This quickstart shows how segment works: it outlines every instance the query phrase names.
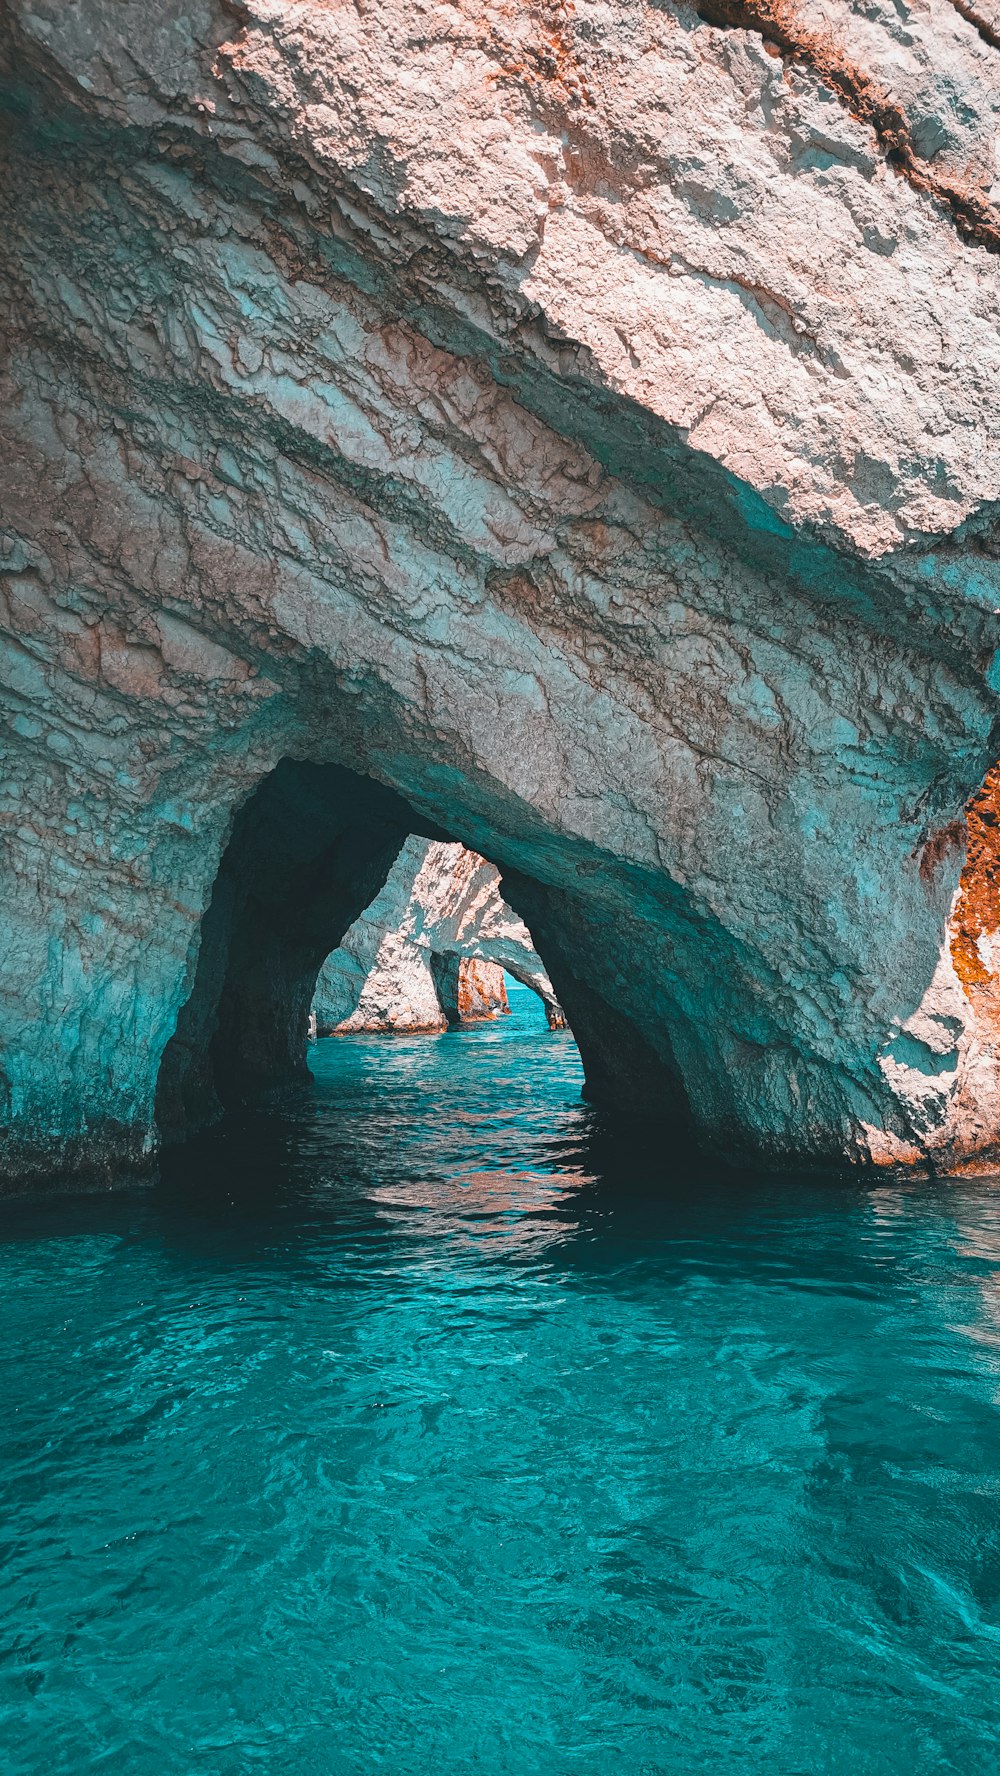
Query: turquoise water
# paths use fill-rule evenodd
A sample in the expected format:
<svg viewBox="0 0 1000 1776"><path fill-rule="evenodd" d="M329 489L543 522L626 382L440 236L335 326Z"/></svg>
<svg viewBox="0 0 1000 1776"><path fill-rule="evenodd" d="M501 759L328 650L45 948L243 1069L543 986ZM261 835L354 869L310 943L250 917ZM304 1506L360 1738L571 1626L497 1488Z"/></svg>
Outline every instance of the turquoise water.
<svg viewBox="0 0 1000 1776"><path fill-rule="evenodd" d="M721 1776L994 1772L1000 1713L1000 1192L988 1184L931 1188L726 1176L603 1132L579 1101L579 1065L571 1039L536 1029L521 997L509 1021L439 1038L330 1040L315 1048L316 1094L178 1155L155 1190L2 1208L4 1343L0 1685L3 1774L112 1771L118 1776L352 1776L362 1772Z"/></svg>

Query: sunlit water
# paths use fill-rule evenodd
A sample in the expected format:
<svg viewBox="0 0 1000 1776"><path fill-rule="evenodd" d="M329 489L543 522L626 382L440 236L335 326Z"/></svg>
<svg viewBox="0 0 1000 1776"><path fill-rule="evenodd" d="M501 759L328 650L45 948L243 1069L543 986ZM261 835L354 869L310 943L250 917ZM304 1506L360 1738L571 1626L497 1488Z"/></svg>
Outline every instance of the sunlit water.
<svg viewBox="0 0 1000 1776"><path fill-rule="evenodd" d="M316 1096L188 1150L152 1191L3 1207L2 1750L4 1774L110 1771L126 1776L352 1776L363 1772L754 1776L883 1776L994 1772L1000 1723L1000 1185L915 1187L722 1176L602 1133L579 1100L579 1064L570 1038L537 1030L521 999L510 1021L441 1038L332 1040L316 1045Z"/></svg>

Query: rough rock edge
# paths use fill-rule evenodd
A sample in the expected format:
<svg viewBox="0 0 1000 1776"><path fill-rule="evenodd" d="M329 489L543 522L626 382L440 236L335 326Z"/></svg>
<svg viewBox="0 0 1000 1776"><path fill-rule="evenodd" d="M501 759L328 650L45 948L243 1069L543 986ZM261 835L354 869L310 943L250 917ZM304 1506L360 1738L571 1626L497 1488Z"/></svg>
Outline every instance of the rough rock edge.
<svg viewBox="0 0 1000 1776"><path fill-rule="evenodd" d="M910 123L902 107L871 76L853 63L833 38L805 28L793 0L695 0L698 17L721 28L752 30L784 55L801 60L835 91L854 117L871 128L887 163L916 191L936 199L964 241L994 254L1000 253L1000 223L991 207L971 188L962 188L936 171L914 148ZM949 1L992 47L1000 47L1000 37L960 0Z"/></svg>

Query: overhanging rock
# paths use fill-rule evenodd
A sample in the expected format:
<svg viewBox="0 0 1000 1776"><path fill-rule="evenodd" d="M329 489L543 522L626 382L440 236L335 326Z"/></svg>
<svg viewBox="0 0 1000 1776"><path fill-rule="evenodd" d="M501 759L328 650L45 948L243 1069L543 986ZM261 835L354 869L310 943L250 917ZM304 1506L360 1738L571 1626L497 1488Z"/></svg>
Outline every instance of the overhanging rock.
<svg viewBox="0 0 1000 1776"><path fill-rule="evenodd" d="M11 0L4 10L3 781L0 1111L8 1179L144 1161L154 1147L160 1062L197 978L204 920L238 813L283 759L342 768L405 799L414 831L463 843L500 867L506 896L528 924L579 1042L592 1094L693 1127L704 1142L773 1160L959 1166L992 1163L999 1131L989 772L997 759L999 350L996 235L997 50L962 8L711 6L708 17L665 0L341 4ZM965 882L966 806L979 795Z"/></svg>

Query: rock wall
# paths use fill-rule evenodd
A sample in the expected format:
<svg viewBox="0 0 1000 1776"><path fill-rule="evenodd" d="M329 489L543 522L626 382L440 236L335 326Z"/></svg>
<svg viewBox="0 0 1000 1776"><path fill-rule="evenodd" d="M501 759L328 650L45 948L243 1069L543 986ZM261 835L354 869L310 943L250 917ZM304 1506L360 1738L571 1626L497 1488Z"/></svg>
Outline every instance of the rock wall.
<svg viewBox="0 0 1000 1776"><path fill-rule="evenodd" d="M951 1168L994 1161L1000 1125L988 775L999 757L997 34L976 8L777 0L548 0L362 5L311 0L9 0L3 11L2 684L0 1098L7 1179L145 1161L156 1143L156 1081L201 969L231 982L232 926L212 967L213 896L242 813L286 760L346 771L406 803L406 830L467 845L497 864L572 1022L592 1093L691 1125L706 1143L796 1163L837 1159ZM273 952L274 1000L292 1032L304 977ZM203 1062L221 1012L189 1016Z"/></svg>
<svg viewBox="0 0 1000 1776"><path fill-rule="evenodd" d="M501 1014L507 1007L502 968L533 989L544 1001L550 1027L561 1027L563 1018L550 982L525 925L503 901L496 868L460 845L430 842L414 837L405 842L378 896L350 927L337 950L326 960L317 980L313 1005L318 1033L365 1031L419 1032L445 1029L449 1021Z"/></svg>
<svg viewBox="0 0 1000 1776"><path fill-rule="evenodd" d="M496 964L452 954L432 956L432 971L442 1007L449 1025L473 1021L489 1021L510 1012L503 969Z"/></svg>
<svg viewBox="0 0 1000 1776"><path fill-rule="evenodd" d="M238 812L203 922L194 973L158 1072L155 1116L161 1140L175 1141L245 1101L255 1102L294 1080L306 1080L305 1039L317 973L332 944L339 943L393 864L406 834L409 814L394 796L337 767L283 761Z"/></svg>

